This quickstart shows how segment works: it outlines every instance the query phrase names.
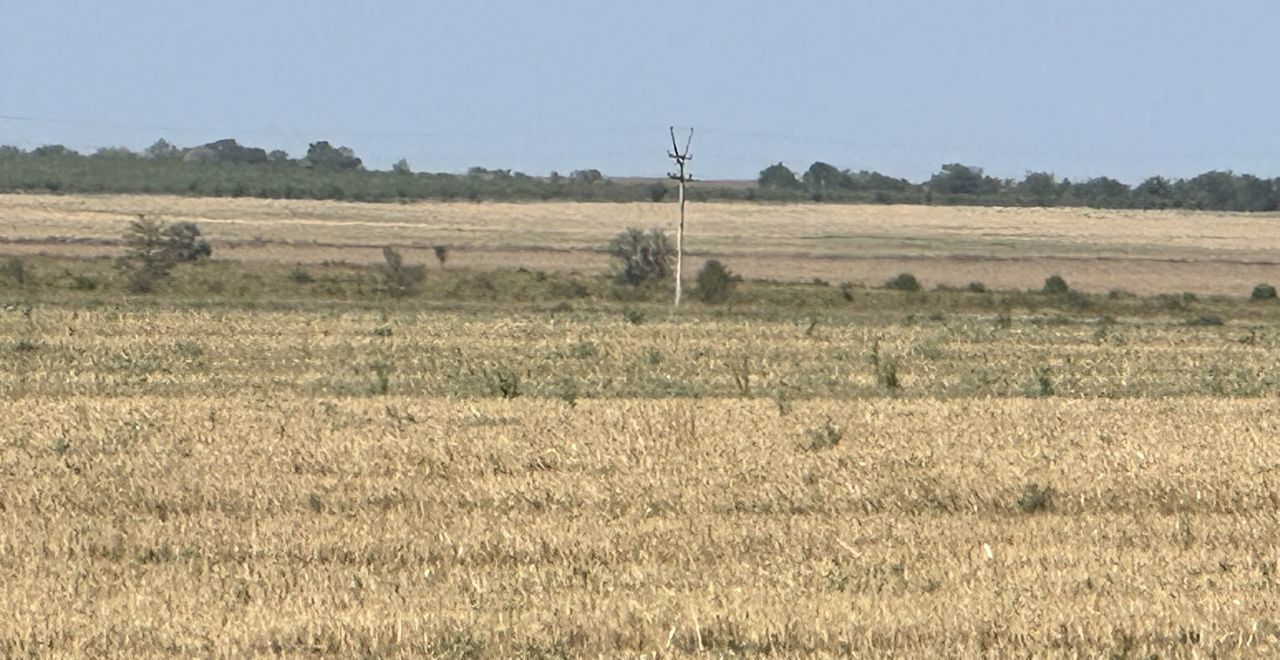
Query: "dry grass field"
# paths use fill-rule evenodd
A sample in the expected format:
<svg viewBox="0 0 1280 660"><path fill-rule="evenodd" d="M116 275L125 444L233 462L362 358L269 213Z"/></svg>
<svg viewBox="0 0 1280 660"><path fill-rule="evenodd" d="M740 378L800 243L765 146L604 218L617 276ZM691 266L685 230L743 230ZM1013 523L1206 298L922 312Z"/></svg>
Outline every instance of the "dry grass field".
<svg viewBox="0 0 1280 660"><path fill-rule="evenodd" d="M874 316L817 324L688 315L633 324L612 313L530 314L331 308L317 311L14 303L0 308L0 647L3 656L663 657L778 656L1024 657L1274 656L1280 649L1280 451L1277 447L1280 337L1275 324L1195 327L1156 317L1109 322L967 313L934 320Z"/></svg>
<svg viewBox="0 0 1280 660"><path fill-rule="evenodd" d="M1258 214L917 206L709 203L690 207L691 249L697 258L720 258L746 277L801 281L817 278L878 284L899 271L912 271L928 285L962 286L976 280L998 289L1034 289L1048 274L1062 274L1079 290L1097 292L1120 288L1142 294L1188 292L1242 296L1260 281L1280 281L1280 216ZM324 261L375 262L385 243L404 247L409 258L430 262L432 245L450 245L457 266L476 269L513 268L599 272L606 264L599 248L626 226L671 226L676 215L670 204L514 203L452 203L364 204L298 200L208 199L155 196L84 196L0 195L0 254L46 253L79 256L109 253L129 221L141 212L168 221L195 220L215 242L217 257L246 261L314 263Z"/></svg>
<svg viewBox="0 0 1280 660"><path fill-rule="evenodd" d="M1273 657L1280 654L1280 302L1243 300L1257 282L1280 282L1277 218L1257 215L916 207L698 204L691 215L700 258L718 256L751 279L720 306L694 300L672 311L666 288L630 289L610 282L600 246L625 226L669 225L671 206L567 204L346 204L300 201L0 195L1 257L0 308L0 657L981 657ZM213 262L180 265L149 294L130 293L112 259L125 226L138 214L197 222L215 243ZM373 266L387 243L430 270L412 297L392 299ZM992 291L867 289L906 269L933 286L983 281ZM1066 276L1071 293L1035 293L1050 272ZM434 263L433 245L451 246L448 265Z"/></svg>

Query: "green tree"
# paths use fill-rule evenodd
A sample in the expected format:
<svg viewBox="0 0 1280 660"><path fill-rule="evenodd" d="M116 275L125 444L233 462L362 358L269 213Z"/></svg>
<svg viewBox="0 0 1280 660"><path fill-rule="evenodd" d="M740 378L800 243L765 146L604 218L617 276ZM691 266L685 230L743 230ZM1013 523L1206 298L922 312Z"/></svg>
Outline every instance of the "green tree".
<svg viewBox="0 0 1280 660"><path fill-rule="evenodd" d="M1041 206L1051 206L1057 201L1059 190L1056 178L1053 174L1044 172L1028 172L1023 181L1017 184L1016 191L1026 200Z"/></svg>
<svg viewBox="0 0 1280 660"><path fill-rule="evenodd" d="M268 156L265 149L241 146L236 140L228 138L212 142L187 150L183 157L184 161L198 163L239 164L256 164L268 162Z"/></svg>
<svg viewBox="0 0 1280 660"><path fill-rule="evenodd" d="M309 145L307 154L302 163L307 167L320 170L358 170L363 169L363 164L361 159L355 156L354 151L347 147L333 147L328 141L319 141Z"/></svg>
<svg viewBox="0 0 1280 660"><path fill-rule="evenodd" d="M36 148L31 151L31 155L42 158L53 157L80 157L81 154L62 145L58 144L47 145Z"/></svg>
<svg viewBox="0 0 1280 660"><path fill-rule="evenodd" d="M1147 179L1132 190L1133 205L1138 208L1147 209L1160 209L1171 208L1177 205L1176 190L1173 184L1163 177L1155 176Z"/></svg>
<svg viewBox="0 0 1280 660"><path fill-rule="evenodd" d="M852 179L850 175L827 163L819 161L812 164L803 176L804 187L812 193L823 194L839 189L847 189L852 187Z"/></svg>
<svg viewBox="0 0 1280 660"><path fill-rule="evenodd" d="M1093 206L1107 208L1125 208L1131 205L1132 201L1130 188L1121 182L1107 177L1096 177L1085 182L1073 185L1071 189L1074 200Z"/></svg>
<svg viewBox="0 0 1280 660"><path fill-rule="evenodd" d="M582 170L575 170L569 175L570 180L576 183L591 184L602 182L604 178L603 174L598 169L586 169Z"/></svg>
<svg viewBox="0 0 1280 660"><path fill-rule="evenodd" d="M780 162L766 168L760 172L757 182L760 189L784 190L789 191L801 189L801 184L794 172Z"/></svg>
<svg viewBox="0 0 1280 660"><path fill-rule="evenodd" d="M933 175L927 185L930 191L936 194L955 195L971 195L994 194L999 191L1000 184L999 180L985 176L982 168L968 166L956 163L942 165L940 172Z"/></svg>
<svg viewBox="0 0 1280 660"><path fill-rule="evenodd" d="M174 159L181 156L181 150L163 138L160 138L144 151L144 155L149 158L160 160Z"/></svg>
<svg viewBox="0 0 1280 660"><path fill-rule="evenodd" d="M1184 206L1195 209L1214 210L1228 210L1234 207L1236 199L1236 187L1234 175L1228 171L1210 171L1183 182L1179 187Z"/></svg>
<svg viewBox="0 0 1280 660"><path fill-rule="evenodd" d="M131 159L136 157L136 154L126 147L121 146L119 147L102 147L96 150L89 158L103 160L110 160Z"/></svg>

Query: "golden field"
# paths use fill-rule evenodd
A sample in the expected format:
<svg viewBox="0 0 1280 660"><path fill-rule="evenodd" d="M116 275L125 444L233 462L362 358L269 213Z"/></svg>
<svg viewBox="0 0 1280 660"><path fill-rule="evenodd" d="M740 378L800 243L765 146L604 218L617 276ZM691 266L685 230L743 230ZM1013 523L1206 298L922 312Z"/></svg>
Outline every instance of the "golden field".
<svg viewBox="0 0 1280 660"><path fill-rule="evenodd" d="M690 242L694 268L705 258L720 258L746 277L800 281L816 278L878 284L900 271L912 271L930 287L939 284L962 286L977 279L996 289L1033 289L1050 274L1064 275L1078 290L1104 293L1117 287L1141 294L1188 292L1243 296L1258 282L1279 281L1280 224L1276 215L1206 212L857 205L708 203L689 206ZM409 259L432 261L431 246L450 245L455 265L480 270L516 268L600 272L607 264L600 247L627 226L672 228L677 214L672 204L538 203L456 203L368 204L299 200L213 199L155 196L18 195L0 195L0 254L46 253L73 256L112 254L127 223L141 213L166 221L196 221L215 244L215 257L254 262L315 263L324 261L377 262L383 245L401 246Z"/></svg>
<svg viewBox="0 0 1280 660"><path fill-rule="evenodd" d="M888 314L814 323L692 313L634 323L607 312L549 314L329 307L311 311L165 305L12 304L0 306L0 598L0 655L73 656L725 657L1273 656L1280 648L1277 412L1277 325L1266 319L1200 327L1157 317L1114 320L964 312L928 319Z"/></svg>

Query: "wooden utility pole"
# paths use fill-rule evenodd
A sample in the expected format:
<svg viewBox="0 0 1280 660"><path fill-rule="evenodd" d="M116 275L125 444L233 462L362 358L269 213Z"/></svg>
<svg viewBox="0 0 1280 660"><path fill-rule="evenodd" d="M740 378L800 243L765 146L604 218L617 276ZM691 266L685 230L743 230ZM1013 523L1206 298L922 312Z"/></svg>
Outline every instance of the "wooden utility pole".
<svg viewBox="0 0 1280 660"><path fill-rule="evenodd" d="M677 256L675 280L675 306L679 306L682 296L683 256L683 244L685 224L685 184L694 181L692 177L686 173L686 163L693 159L689 151L694 130L690 128L685 148L681 152L675 137L674 127L670 127L670 133L672 144L672 149L667 156L672 159L678 168L678 172L668 174L669 178L679 182L679 194L680 219L677 237Z"/></svg>

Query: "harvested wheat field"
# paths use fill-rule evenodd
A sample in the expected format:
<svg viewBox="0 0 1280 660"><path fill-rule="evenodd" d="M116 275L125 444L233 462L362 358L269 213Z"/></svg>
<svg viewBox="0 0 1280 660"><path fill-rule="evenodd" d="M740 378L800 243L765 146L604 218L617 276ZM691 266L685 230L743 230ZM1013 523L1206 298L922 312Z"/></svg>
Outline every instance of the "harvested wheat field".
<svg viewBox="0 0 1280 660"><path fill-rule="evenodd" d="M1062 274L1081 291L1106 292L1119 287L1140 294L1188 292L1243 296L1257 282L1280 280L1280 215L1211 212L797 204L705 203L690 206L690 248L697 263L706 258L721 258L746 277L806 281L816 278L877 284L900 271L911 271L928 284L961 286L975 280L1000 289L1034 289L1048 274ZM601 247L627 226L672 228L677 214L671 204L539 203L457 203L367 204L301 200L213 199L154 196L0 195L0 254L112 255L127 224L140 213L167 221L195 221L215 243L218 258L293 263L330 261L377 262L383 245L403 246L408 256L429 261L432 246L449 245L456 266L475 269L516 268L598 272L607 266Z"/></svg>
<svg viewBox="0 0 1280 660"><path fill-rule="evenodd" d="M1280 651L1278 380L1271 369L1280 353L1275 325L1194 327L1156 319L1095 322L960 315L944 320L805 324L684 317L634 324L611 316L331 310L316 312L11 305L0 311L0 457L0 655L127 657L176 656L574 657L883 656L933 657L1273 655Z"/></svg>

